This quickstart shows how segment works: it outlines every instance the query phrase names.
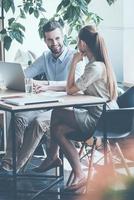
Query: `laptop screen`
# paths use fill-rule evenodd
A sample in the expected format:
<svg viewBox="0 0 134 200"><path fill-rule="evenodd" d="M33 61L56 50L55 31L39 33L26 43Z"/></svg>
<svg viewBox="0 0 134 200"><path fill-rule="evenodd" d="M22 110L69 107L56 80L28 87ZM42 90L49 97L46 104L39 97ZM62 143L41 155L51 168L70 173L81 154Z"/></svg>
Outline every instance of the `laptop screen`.
<svg viewBox="0 0 134 200"><path fill-rule="evenodd" d="M17 63L3 62L1 60L0 65L0 75L1 73L4 79L5 83L5 84L8 89L18 90L21 91L25 91L24 74L23 70L21 65Z"/></svg>

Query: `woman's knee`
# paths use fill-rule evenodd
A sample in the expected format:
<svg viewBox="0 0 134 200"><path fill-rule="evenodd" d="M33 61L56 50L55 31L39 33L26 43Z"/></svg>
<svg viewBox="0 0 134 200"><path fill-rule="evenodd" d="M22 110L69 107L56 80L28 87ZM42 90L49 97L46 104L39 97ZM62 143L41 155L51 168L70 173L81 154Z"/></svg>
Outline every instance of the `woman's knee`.
<svg viewBox="0 0 134 200"><path fill-rule="evenodd" d="M35 127L40 129L44 132L47 132L45 131L49 130L50 126L50 124L49 120L46 120L46 122L43 118L39 117L36 117L33 122L34 126Z"/></svg>
<svg viewBox="0 0 134 200"><path fill-rule="evenodd" d="M57 108L57 109L52 110L51 119L52 120L57 119L57 116L59 116L60 111L61 110Z"/></svg>
<svg viewBox="0 0 134 200"><path fill-rule="evenodd" d="M54 126L54 131L51 132L51 137L57 140L58 140L62 137L64 137L65 131L66 133L64 126L63 125L59 125L55 127Z"/></svg>
<svg viewBox="0 0 134 200"><path fill-rule="evenodd" d="M63 117L65 113L65 109L63 108L56 108L58 109L54 109L52 112L52 118L57 119L58 117L58 119Z"/></svg>

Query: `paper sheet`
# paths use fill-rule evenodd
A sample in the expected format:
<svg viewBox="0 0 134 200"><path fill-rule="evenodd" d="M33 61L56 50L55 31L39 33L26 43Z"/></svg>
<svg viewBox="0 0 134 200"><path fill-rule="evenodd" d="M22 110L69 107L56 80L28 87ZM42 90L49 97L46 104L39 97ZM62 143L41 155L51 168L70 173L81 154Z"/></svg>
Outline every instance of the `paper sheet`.
<svg viewBox="0 0 134 200"><path fill-rule="evenodd" d="M61 97L67 95L67 93L65 92L58 92L50 90L49 90L45 92L41 92L40 94L47 97Z"/></svg>

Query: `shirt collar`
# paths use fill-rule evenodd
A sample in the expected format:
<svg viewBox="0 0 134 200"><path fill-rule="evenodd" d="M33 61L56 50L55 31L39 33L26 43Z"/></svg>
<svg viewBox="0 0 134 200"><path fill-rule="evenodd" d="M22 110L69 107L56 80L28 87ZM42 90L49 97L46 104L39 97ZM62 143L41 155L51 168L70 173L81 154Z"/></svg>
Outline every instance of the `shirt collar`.
<svg viewBox="0 0 134 200"><path fill-rule="evenodd" d="M62 53L58 58L62 63L68 50L69 49L65 46L64 48L63 46L63 52Z"/></svg>
<svg viewBox="0 0 134 200"><path fill-rule="evenodd" d="M63 51L61 55L57 58L54 57L50 51L49 54L49 55L53 61L60 60L61 64L63 62L66 54L68 50L68 49L65 45L63 48Z"/></svg>

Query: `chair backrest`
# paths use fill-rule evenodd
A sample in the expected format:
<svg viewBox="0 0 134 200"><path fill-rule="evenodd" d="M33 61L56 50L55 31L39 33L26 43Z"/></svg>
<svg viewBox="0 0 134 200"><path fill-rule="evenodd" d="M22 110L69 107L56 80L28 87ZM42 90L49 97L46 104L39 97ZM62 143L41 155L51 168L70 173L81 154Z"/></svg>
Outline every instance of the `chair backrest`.
<svg viewBox="0 0 134 200"><path fill-rule="evenodd" d="M130 88L124 93L120 96L118 97L117 102L120 108L123 108L134 107L134 86Z"/></svg>
<svg viewBox="0 0 134 200"><path fill-rule="evenodd" d="M108 110L102 114L98 122L95 133L94 135L97 136L103 137L104 133L104 130L106 130L107 136L107 138L121 138L127 136L131 132L133 123L134 111L134 87L132 87L129 89L123 94L119 97L118 98L117 102L119 106L119 109Z"/></svg>
<svg viewBox="0 0 134 200"><path fill-rule="evenodd" d="M125 109L119 109L117 110L110 110L106 111L106 113L101 116L98 122L95 133L95 136L102 137L103 137L104 133L105 130L108 138L121 138L126 136L129 135L129 134L132 129L133 119L134 114L134 109L129 110Z"/></svg>

